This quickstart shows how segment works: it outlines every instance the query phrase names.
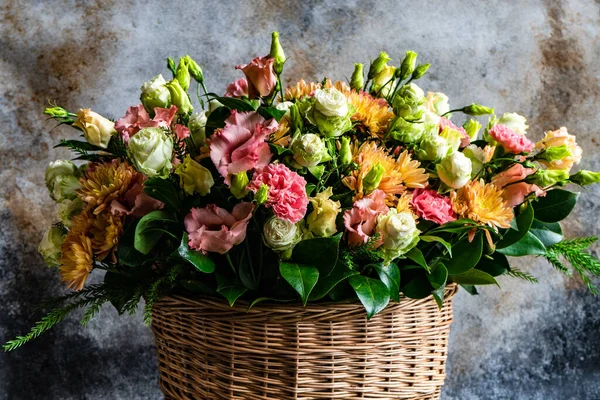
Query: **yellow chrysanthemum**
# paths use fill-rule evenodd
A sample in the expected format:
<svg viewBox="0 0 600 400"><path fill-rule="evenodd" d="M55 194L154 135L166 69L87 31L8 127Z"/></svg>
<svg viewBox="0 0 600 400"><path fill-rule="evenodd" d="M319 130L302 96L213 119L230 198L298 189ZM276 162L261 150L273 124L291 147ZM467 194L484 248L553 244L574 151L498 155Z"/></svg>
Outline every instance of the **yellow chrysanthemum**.
<svg viewBox="0 0 600 400"><path fill-rule="evenodd" d="M377 144L373 142L364 142L357 151L354 145L353 158L353 162L359 166L357 170L352 171L351 175L343 178L343 182L347 187L356 192L355 199L359 199L366 195L363 185L363 180L375 165L380 164L383 169L383 175L377 189L383 190L387 195L387 202L391 205L396 205L398 201L396 196L401 194L408 188L424 188L427 184L429 176L422 167L420 169L420 162L412 159L409 153L405 151L396 158L392 156L384 149L377 147Z"/></svg>
<svg viewBox="0 0 600 400"><path fill-rule="evenodd" d="M461 217L471 219L479 223L495 228L508 228L514 216L513 211L502 198L502 190L491 184L487 184L481 179L479 180L474 180L456 191L452 191L450 196L454 212Z"/></svg>
<svg viewBox="0 0 600 400"><path fill-rule="evenodd" d="M81 290L86 280L93 268L93 253L92 240L87 234L91 223L90 214L85 211L73 218L72 226L66 237L64 242L61 247L60 272L63 281L66 282L68 287L75 290Z"/></svg>
<svg viewBox="0 0 600 400"><path fill-rule="evenodd" d="M372 136L381 137L386 132L389 122L394 116L385 100L377 99L366 93L359 93L353 91L347 94L347 98L354 108L356 112L351 116L352 121L359 121L358 129L367 129Z"/></svg>
<svg viewBox="0 0 600 400"><path fill-rule="evenodd" d="M313 82L307 82L302 79L293 86L288 87L285 92L284 96L284 100L287 101L299 100L309 95L318 89L322 87L321 83ZM349 86L345 82L341 81L337 81L332 84L331 80L328 79L326 82L325 88L335 87L336 89L345 94L349 93L351 90Z"/></svg>
<svg viewBox="0 0 600 400"><path fill-rule="evenodd" d="M137 172L126 162L115 160L110 163L94 164L89 167L84 176L80 181L82 188L77 191L80 198L92 209L94 214L98 214L105 210L110 204L114 200L124 195L133 183L134 183L142 176Z"/></svg>
<svg viewBox="0 0 600 400"><path fill-rule="evenodd" d="M282 118L280 122L277 130L271 136L271 142L275 144L283 147L287 147L290 142L291 136L289 135L290 127L288 118Z"/></svg>
<svg viewBox="0 0 600 400"><path fill-rule="evenodd" d="M104 212L97 215L91 222L89 231L92 242L93 251L98 260L103 260L117 244L121 233L123 224L121 218L114 215L109 212Z"/></svg>

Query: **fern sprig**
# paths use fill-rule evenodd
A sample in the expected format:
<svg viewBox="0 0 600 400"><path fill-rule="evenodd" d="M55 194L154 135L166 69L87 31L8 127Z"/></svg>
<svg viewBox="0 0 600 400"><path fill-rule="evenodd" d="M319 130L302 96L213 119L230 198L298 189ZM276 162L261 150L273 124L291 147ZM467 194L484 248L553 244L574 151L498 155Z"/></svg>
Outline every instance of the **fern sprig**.
<svg viewBox="0 0 600 400"><path fill-rule="evenodd" d="M518 269L516 268L511 268L507 273L507 275L516 278L520 279L525 280L531 283L538 283L538 282L537 278L526 272Z"/></svg>

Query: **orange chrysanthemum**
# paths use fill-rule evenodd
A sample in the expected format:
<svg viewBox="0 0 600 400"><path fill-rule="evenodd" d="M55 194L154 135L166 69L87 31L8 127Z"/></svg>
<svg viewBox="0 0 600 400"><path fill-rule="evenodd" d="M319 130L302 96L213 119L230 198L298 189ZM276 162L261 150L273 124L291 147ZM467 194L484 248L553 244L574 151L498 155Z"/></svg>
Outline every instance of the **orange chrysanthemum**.
<svg viewBox="0 0 600 400"><path fill-rule="evenodd" d="M479 223L495 228L509 228L512 220L514 216L513 211L502 198L502 190L491 184L486 184L482 179L472 181L456 191L452 191L450 196L454 212L461 217L471 219Z"/></svg>
<svg viewBox="0 0 600 400"><path fill-rule="evenodd" d="M122 231L122 219L108 212L104 212L97 215L91 222L89 231L92 242L93 251L99 261L100 260L104 259L117 244Z"/></svg>
<svg viewBox="0 0 600 400"><path fill-rule="evenodd" d="M287 147L289 145L291 138L289 134L290 129L289 120L286 118L282 118L280 122L277 130L272 134L270 139L272 143L283 147Z"/></svg>
<svg viewBox="0 0 600 400"><path fill-rule="evenodd" d="M90 215L86 210L73 218L72 225L61 247L60 274L64 282L66 282L68 287L75 290L81 290L86 280L93 268L93 251L91 238L87 235L91 224Z"/></svg>
<svg viewBox="0 0 600 400"><path fill-rule="evenodd" d="M310 95L322 87L321 83L313 82L307 82L302 79L293 86L288 87L285 92L284 99L286 101L300 100L305 97ZM331 80L328 79L326 82L325 88L335 87L336 89L345 94L348 94L351 90L349 86L345 82L341 81L337 81L332 84Z"/></svg>
<svg viewBox="0 0 600 400"><path fill-rule="evenodd" d="M382 137L386 130L390 121L394 116L386 101L381 99L377 99L364 92L358 93L354 90L347 94L347 98L354 108L356 112L352 115L351 120L359 122L358 128L367 129L372 136Z"/></svg>
<svg viewBox="0 0 600 400"><path fill-rule="evenodd" d="M355 199L359 199L368 193L364 193L363 180L375 165L380 163L384 171L383 176L377 188L384 191L387 195L387 202L391 205L396 205L398 200L396 195L400 195L408 188L425 188L429 177L424 168L420 168L420 162L411 158L410 154L406 151L402 152L396 159L385 150L379 147L373 142L364 142L357 151L355 146L353 161L359 166L357 170L352 171L351 175L344 177L342 181L347 187L356 192Z"/></svg>
<svg viewBox="0 0 600 400"><path fill-rule="evenodd" d="M77 191L80 198L92 209L94 214L99 214L111 205L109 204L114 200L124 195L133 183L137 182L142 178L141 174L135 171L128 163L117 160L111 162L105 163L92 164L85 173L85 175L80 181L82 188Z"/></svg>

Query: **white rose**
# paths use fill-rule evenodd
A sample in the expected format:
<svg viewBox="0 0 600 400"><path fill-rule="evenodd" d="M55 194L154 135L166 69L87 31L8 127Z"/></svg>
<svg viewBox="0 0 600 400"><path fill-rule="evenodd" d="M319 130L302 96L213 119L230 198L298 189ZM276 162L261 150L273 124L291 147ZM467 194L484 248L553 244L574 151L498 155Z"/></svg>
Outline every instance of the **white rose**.
<svg viewBox="0 0 600 400"><path fill-rule="evenodd" d="M76 198L76 190L82 187L79 182L79 176L77 172L77 167L72 162L65 160L58 160L49 163L45 172L45 182L51 197L53 199L58 202L61 202L66 199L72 199Z"/></svg>
<svg viewBox="0 0 600 400"><path fill-rule="evenodd" d="M391 208L386 215L379 215L378 217L376 230L380 235L382 243L380 250L384 255L386 261L390 261L406 253L416 245L419 239L420 231L417 229L414 217L409 211L398 212L395 208Z"/></svg>
<svg viewBox="0 0 600 400"><path fill-rule="evenodd" d="M291 255L291 251L296 244L302 239L302 231L297 225L285 220L277 218L274 216L267 220L263 228L263 239L266 246L277 252L281 252L283 258L289 258Z"/></svg>
<svg viewBox="0 0 600 400"><path fill-rule="evenodd" d="M423 160L434 161L439 160L447 156L451 151L450 143L445 138L441 137L438 133L430 131L421 137L418 147L415 152L416 159Z"/></svg>
<svg viewBox="0 0 600 400"><path fill-rule="evenodd" d="M448 96L443 93L439 92L428 92L425 104L425 108L429 111L438 115L438 116L443 115L449 111L450 111L449 100Z"/></svg>
<svg viewBox="0 0 600 400"><path fill-rule="evenodd" d="M307 167L313 167L325 160L329 158L326 146L325 145L318 135L309 133L300 136L293 141L290 147L291 150L294 154L293 158L300 166Z"/></svg>
<svg viewBox="0 0 600 400"><path fill-rule="evenodd" d="M144 128L134 135L128 143L128 152L136 167L139 171L150 177L157 176L165 177L169 175L172 166L171 162L173 149L173 142L172 137L168 136L161 128Z"/></svg>
<svg viewBox="0 0 600 400"><path fill-rule="evenodd" d="M462 152L454 152L443 159L440 163L436 165L436 170L440 179L448 186L455 189L459 189L469 182L470 178L471 178L472 166L471 160L465 156Z"/></svg>
<svg viewBox="0 0 600 400"><path fill-rule="evenodd" d="M486 158L484 150L473 144L472 144L463 149L463 153L466 157L470 159L472 164L472 175L475 176L480 172L483 167Z"/></svg>
<svg viewBox="0 0 600 400"><path fill-rule="evenodd" d="M496 123L504 125L512 130L522 135L525 135L529 125L526 124L526 118L516 113L505 113Z"/></svg>
<svg viewBox="0 0 600 400"><path fill-rule="evenodd" d="M72 218L76 215L80 213L84 207L85 203L78 198L73 199L75 200L65 199L61 202L57 204L56 215L59 220L62 224L68 228L70 228L72 222Z"/></svg>
<svg viewBox="0 0 600 400"><path fill-rule="evenodd" d="M317 90L314 95L316 102L315 106L316 110L320 112L327 117L345 117L349 112L347 99L343 93L332 87L333 88L321 89Z"/></svg>

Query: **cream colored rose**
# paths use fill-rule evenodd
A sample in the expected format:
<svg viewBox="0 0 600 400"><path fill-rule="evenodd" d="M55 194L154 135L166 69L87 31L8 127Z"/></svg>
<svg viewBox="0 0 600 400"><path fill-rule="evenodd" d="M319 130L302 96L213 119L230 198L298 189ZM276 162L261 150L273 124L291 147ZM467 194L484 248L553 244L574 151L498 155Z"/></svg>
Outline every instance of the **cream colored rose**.
<svg viewBox="0 0 600 400"><path fill-rule="evenodd" d="M349 110L348 107L348 102L344 94L332 87L332 88L322 89L316 90L314 97L316 101L315 105L315 109L327 117L343 117L347 116Z"/></svg>
<svg viewBox="0 0 600 400"><path fill-rule="evenodd" d="M81 129L87 142L95 146L102 148L107 148L109 142L112 136L116 131L114 126L114 122L92 111L89 109L81 109L78 111L77 118L73 125Z"/></svg>
<svg viewBox="0 0 600 400"><path fill-rule="evenodd" d="M383 254L386 261L390 261L405 254L416 245L419 240L420 231L417 229L415 220L412 213L408 211L404 211L398 212L395 208L391 208L386 215L378 215L376 232L380 234L381 244L379 251Z"/></svg>
<svg viewBox="0 0 600 400"><path fill-rule="evenodd" d="M337 232L336 221L337 216L341 210L341 205L339 201L334 201L329 198L333 195L333 191L332 187L328 187L327 189L317 194L316 196L309 199L313 207L313 211L309 215L307 219L308 228L316 237L329 237L333 235Z"/></svg>
<svg viewBox="0 0 600 400"><path fill-rule="evenodd" d="M445 158L438 164L436 166L436 170L439 177L442 181L444 183L451 188L458 189L464 186L470 181L472 169L472 163L470 159L465 156L462 152L454 152Z"/></svg>

